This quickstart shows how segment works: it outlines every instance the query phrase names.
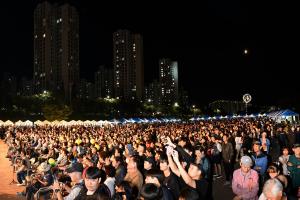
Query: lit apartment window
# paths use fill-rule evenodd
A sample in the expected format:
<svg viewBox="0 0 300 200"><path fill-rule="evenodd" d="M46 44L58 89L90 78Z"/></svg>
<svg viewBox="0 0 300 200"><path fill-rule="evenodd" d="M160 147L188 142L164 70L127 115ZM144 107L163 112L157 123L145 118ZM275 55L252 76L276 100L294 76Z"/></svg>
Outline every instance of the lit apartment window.
<svg viewBox="0 0 300 200"><path fill-rule="evenodd" d="M123 40L120 42L124 43L126 41Z"/></svg>
<svg viewBox="0 0 300 200"><path fill-rule="evenodd" d="M123 58L120 60L124 61L125 59L125 57L121 57Z"/></svg>
<svg viewBox="0 0 300 200"><path fill-rule="evenodd" d="M47 37L46 36L45 32L43 35L43 38Z"/></svg>

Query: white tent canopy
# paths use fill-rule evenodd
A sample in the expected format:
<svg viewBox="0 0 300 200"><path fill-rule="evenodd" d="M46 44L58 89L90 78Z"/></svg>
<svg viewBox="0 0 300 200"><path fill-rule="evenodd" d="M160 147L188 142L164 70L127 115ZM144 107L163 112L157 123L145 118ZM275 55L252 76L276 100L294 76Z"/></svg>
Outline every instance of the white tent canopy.
<svg viewBox="0 0 300 200"><path fill-rule="evenodd" d="M287 120L291 122L295 122L299 120L299 113L297 113L291 110L287 109L286 110L282 110L271 112L268 114L266 115L269 117L278 122L284 121Z"/></svg>

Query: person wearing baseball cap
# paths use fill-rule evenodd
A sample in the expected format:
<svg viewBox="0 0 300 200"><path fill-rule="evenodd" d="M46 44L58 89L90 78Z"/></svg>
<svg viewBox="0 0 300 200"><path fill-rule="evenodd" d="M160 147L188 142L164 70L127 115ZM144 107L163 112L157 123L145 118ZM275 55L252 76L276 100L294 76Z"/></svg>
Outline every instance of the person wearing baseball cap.
<svg viewBox="0 0 300 200"><path fill-rule="evenodd" d="M83 171L83 167L82 163L77 163L79 162L75 163L74 163L69 166L65 171L69 174L74 172L81 173L81 175Z"/></svg>
<svg viewBox="0 0 300 200"><path fill-rule="evenodd" d="M253 152L251 156L255 164L254 163L253 169L254 169L261 175L261 179L263 177L266 172L268 163L268 159L266 155L261 151L261 142L259 141L255 141L253 144ZM262 182L264 181L262 180L261 180Z"/></svg>
<svg viewBox="0 0 300 200"><path fill-rule="evenodd" d="M253 200L257 199L257 196L259 188L259 178L258 173L250 167L254 164L253 163L252 159L248 156L243 156L240 161L240 168L234 171L233 175L232 184L232 189L235 195L234 200L243 200L241 199Z"/></svg>
<svg viewBox="0 0 300 200"><path fill-rule="evenodd" d="M75 162L77 163L72 163L65 171L70 177L73 183L75 183L73 187L71 188L70 189L67 185L63 184L62 188L57 180L56 180L53 185L53 188L56 194L58 200L67 199L67 200L71 199L75 199L79 194L84 185L84 182L82 177L83 167L82 163L81 163ZM67 196L63 198L63 197L61 193L62 189L66 189L65 190L70 193Z"/></svg>

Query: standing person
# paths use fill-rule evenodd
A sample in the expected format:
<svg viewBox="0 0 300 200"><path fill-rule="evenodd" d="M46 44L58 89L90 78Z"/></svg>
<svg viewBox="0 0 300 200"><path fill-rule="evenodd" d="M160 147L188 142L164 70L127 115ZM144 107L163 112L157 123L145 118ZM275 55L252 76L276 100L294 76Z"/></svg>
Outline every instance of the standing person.
<svg viewBox="0 0 300 200"><path fill-rule="evenodd" d="M267 133L265 132L264 131L261 135L260 141L263 153L267 154L265 155L269 154L270 146L270 141L267 137Z"/></svg>
<svg viewBox="0 0 300 200"><path fill-rule="evenodd" d="M300 184L300 144L294 144L293 147L294 155L291 155L289 158L287 165L288 170L289 170L292 181L292 183L293 191L296 192L299 190Z"/></svg>
<svg viewBox="0 0 300 200"><path fill-rule="evenodd" d="M261 145L259 141L255 141L253 144L253 151L252 158L254 161L254 166L253 168L258 172L262 179L264 176L267 168L268 162L267 156L261 151Z"/></svg>
<svg viewBox="0 0 300 200"><path fill-rule="evenodd" d="M280 148L281 149L284 147L288 147L288 142L287 135L285 131L283 131L283 127L279 127L278 130L278 136Z"/></svg>
<svg viewBox="0 0 300 200"><path fill-rule="evenodd" d="M234 155L234 151L231 143L229 142L228 141L228 135L225 134L226 135L223 135L222 153L223 162L225 173L225 177L226 181L225 181L224 185L229 185L233 170L233 165L232 163Z"/></svg>
<svg viewBox="0 0 300 200"><path fill-rule="evenodd" d="M200 197L204 199L206 199L210 196L208 193L208 184L207 180L202 177L203 171L203 169L201 165L199 164L191 163L189 166L188 171L185 170L182 165L180 161L179 162L179 157L178 152L174 150L172 155L174 162L175 163L177 167L177 172L174 174L178 173L181 175L180 176L183 180L187 186L197 191Z"/></svg>
<svg viewBox="0 0 300 200"><path fill-rule="evenodd" d="M211 179L212 181L212 176L211 163L209 159L206 154L206 152L207 152L205 148L199 145L200 146L196 146L194 150L195 158L194 162L197 164L201 164L203 168L204 172L204 178L208 180L210 182Z"/></svg>
<svg viewBox="0 0 300 200"><path fill-rule="evenodd" d="M242 148L243 142L242 137L240 133L237 133L236 138L235 136L235 141L236 157L236 162L240 161L239 160L240 154L242 155Z"/></svg>
<svg viewBox="0 0 300 200"><path fill-rule="evenodd" d="M163 198L161 199L166 200L171 200L175 199L171 191L167 186L163 184L164 178L163 172L157 169L152 169L147 172L145 180L145 184L153 183L154 184L158 187L161 188L163 195L162 194ZM176 199L178 199L177 197Z"/></svg>
<svg viewBox="0 0 300 200"><path fill-rule="evenodd" d="M123 166L123 161L121 157L119 156L112 156L111 158L113 168L114 167L116 171L115 178L116 182L115 180L116 185L122 182L123 181L126 174L126 169L124 165Z"/></svg>
<svg viewBox="0 0 300 200"><path fill-rule="evenodd" d="M295 144L300 144L300 128L299 124L296 128L295 135Z"/></svg>
<svg viewBox="0 0 300 200"><path fill-rule="evenodd" d="M143 184L143 176L139 170L138 168L139 164L139 156L137 155L135 156L131 156L129 159L127 166L127 173L124 179L124 180L129 182L130 186L134 189L132 190L136 193L137 197L140 192Z"/></svg>
<svg viewBox="0 0 300 200"><path fill-rule="evenodd" d="M267 173L266 179L267 177L266 183L267 181L267 180L276 178L277 179L282 183L283 187L283 191L286 193L290 192L289 191L288 185L289 185L287 177L282 174L282 172L281 167L276 164L278 163L271 163L268 168L267 171L268 175Z"/></svg>
<svg viewBox="0 0 300 200"><path fill-rule="evenodd" d="M287 170L287 165L289 158L290 154L289 156L289 150L287 147L283 148L282 153L278 160L279 160L279 161L282 165L283 170L283 174L286 176L289 175L288 168Z"/></svg>
<svg viewBox="0 0 300 200"><path fill-rule="evenodd" d="M144 176L147 172L148 171L151 169L155 169L156 168L155 163L155 161L153 157L146 157L144 160L144 167L143 174Z"/></svg>
<svg viewBox="0 0 300 200"><path fill-rule="evenodd" d="M161 171L162 171L164 176L163 185L164 185L168 188L169 188L173 195L174 195L175 199L178 199L180 190L180 183L178 177L171 171L168 160L168 156L169 156L172 160L171 155L168 155L162 154L160 157L160 162L159 166Z"/></svg>
<svg viewBox="0 0 300 200"><path fill-rule="evenodd" d="M235 195L234 200L256 200L259 188L259 181L258 183L259 178L258 174L255 170L251 169L252 163L252 159L248 156L243 156L241 159L240 165L240 169L235 170L233 174L232 187L233 192L236 196Z"/></svg>
<svg viewBox="0 0 300 200"><path fill-rule="evenodd" d="M220 178L222 177L221 166L221 161L222 157L221 153L222 151L222 147L218 140L216 140L215 136L212 136L211 139L212 144L213 142L212 153L212 162L214 166L214 170L215 172L214 176L216 176L216 178Z"/></svg>

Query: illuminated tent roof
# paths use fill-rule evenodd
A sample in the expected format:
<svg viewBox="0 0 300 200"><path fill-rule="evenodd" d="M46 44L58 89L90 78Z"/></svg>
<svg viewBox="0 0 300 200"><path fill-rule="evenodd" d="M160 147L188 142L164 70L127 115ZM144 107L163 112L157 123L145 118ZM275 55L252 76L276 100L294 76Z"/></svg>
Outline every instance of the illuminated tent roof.
<svg viewBox="0 0 300 200"><path fill-rule="evenodd" d="M268 114L267 116L271 118L287 117L295 116L299 116L299 113L297 113L291 110L287 109L285 110L275 111Z"/></svg>

